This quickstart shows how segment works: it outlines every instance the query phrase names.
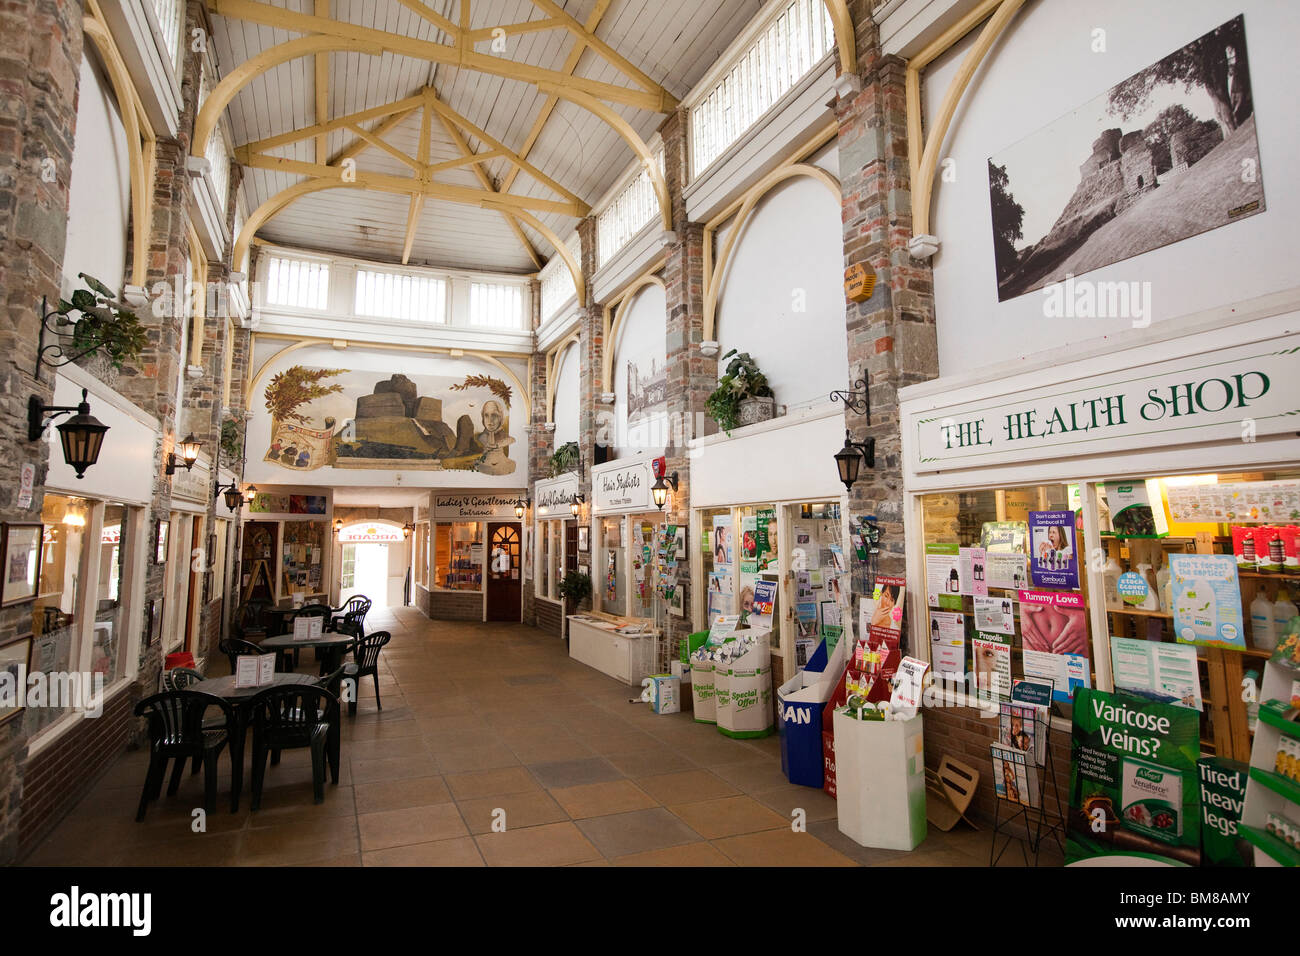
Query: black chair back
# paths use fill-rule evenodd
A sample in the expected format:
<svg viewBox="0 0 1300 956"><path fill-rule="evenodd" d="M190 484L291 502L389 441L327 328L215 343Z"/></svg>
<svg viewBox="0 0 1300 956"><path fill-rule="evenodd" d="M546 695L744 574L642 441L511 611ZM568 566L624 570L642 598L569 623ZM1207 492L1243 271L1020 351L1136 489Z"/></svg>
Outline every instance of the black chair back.
<svg viewBox="0 0 1300 956"><path fill-rule="evenodd" d="M176 667L164 672L162 678L162 689L166 691L183 690L202 680L203 676L197 670L183 667Z"/></svg>
<svg viewBox="0 0 1300 956"><path fill-rule="evenodd" d="M265 613L270 607L269 601L253 600L245 603L238 608L235 615L234 628L241 636L265 634L267 627L265 619Z"/></svg>
<svg viewBox="0 0 1300 956"><path fill-rule="evenodd" d="M318 617L327 618L333 609L327 605L315 603L313 604L306 604L294 611L291 616L291 620L299 617Z"/></svg>
<svg viewBox="0 0 1300 956"><path fill-rule="evenodd" d="M235 726L232 706L221 697L188 690L172 690L153 695L140 701L134 709L134 715L148 718L148 731L152 750L163 755L190 755L202 752L205 744L203 718L208 707L218 707L226 718L228 726Z"/></svg>
<svg viewBox="0 0 1300 956"><path fill-rule="evenodd" d="M219 651L228 657L231 673L235 673L237 666L237 660L238 656L266 654L272 652L262 648L257 644L237 638L229 638L219 643Z"/></svg>
<svg viewBox="0 0 1300 956"><path fill-rule="evenodd" d="M337 725L339 713L339 699L325 687L318 684L293 684L273 686L257 694L250 703L253 716L255 740L261 740L261 746L275 750L309 745L313 737L324 729L326 725Z"/></svg>
<svg viewBox="0 0 1300 956"><path fill-rule="evenodd" d="M358 638L353 647L354 661L358 668L359 675L375 673L381 650L391 639L391 634L386 631L377 631L367 636Z"/></svg>

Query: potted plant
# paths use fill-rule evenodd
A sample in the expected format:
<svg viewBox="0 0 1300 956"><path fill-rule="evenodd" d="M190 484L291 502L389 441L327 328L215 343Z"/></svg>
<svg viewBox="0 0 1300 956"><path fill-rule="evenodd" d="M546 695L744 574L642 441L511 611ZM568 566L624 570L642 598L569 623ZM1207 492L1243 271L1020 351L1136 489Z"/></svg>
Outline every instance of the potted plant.
<svg viewBox="0 0 1300 956"><path fill-rule="evenodd" d="M749 353L738 353L735 348L723 355L723 360L731 359L717 387L705 402L710 417L729 435L733 428L775 418L775 400L767 379Z"/></svg>
<svg viewBox="0 0 1300 956"><path fill-rule="evenodd" d="M570 572L565 575L558 584L558 591L564 600L566 616L575 613L583 602L592 596L592 580L588 574L581 572Z"/></svg>
<svg viewBox="0 0 1300 956"><path fill-rule="evenodd" d="M120 371L124 363L138 358L148 342L146 332L137 315L111 290L99 280L84 273L79 273L87 288L75 289L70 301L61 299L54 313L60 317L58 332L72 335L72 347L82 355L99 354L115 369Z"/></svg>
<svg viewBox="0 0 1300 956"><path fill-rule="evenodd" d="M580 452L578 443L570 441L558 448L550 458L551 476L553 478L573 470L579 459Z"/></svg>
<svg viewBox="0 0 1300 956"><path fill-rule="evenodd" d="M248 416L246 412L231 411L222 421L219 443L223 459L228 462L235 462L241 460L243 456L244 431Z"/></svg>

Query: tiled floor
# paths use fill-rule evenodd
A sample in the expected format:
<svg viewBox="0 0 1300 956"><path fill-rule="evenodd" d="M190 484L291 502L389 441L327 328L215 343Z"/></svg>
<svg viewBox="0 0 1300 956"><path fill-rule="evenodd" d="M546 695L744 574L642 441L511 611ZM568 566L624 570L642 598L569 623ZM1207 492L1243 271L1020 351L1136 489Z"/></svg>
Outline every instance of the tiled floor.
<svg viewBox="0 0 1300 956"><path fill-rule="evenodd" d="M372 611L367 628L394 633L381 661L384 711L376 710L371 682L362 683L358 716L345 719L340 785L327 784L324 804L313 805L308 752L289 752L268 774L262 809L250 813L246 790L239 814L229 813L227 765L223 774L223 802L198 833L191 812L202 802L202 776L186 776L178 795L151 805L144 823L133 822L147 761L142 753L125 753L80 804L24 862L33 865L274 865L461 866L560 865L711 866L752 865L987 865L990 834L961 825L949 834L934 830L915 852L862 849L838 831L834 801L819 791L789 785L780 770L778 739L731 741L685 714L656 716L644 704L628 702L634 690L567 658L564 643L523 626L430 622L410 608ZM792 831L793 809L805 810L807 832ZM1003 864L1022 864L1013 845Z"/></svg>

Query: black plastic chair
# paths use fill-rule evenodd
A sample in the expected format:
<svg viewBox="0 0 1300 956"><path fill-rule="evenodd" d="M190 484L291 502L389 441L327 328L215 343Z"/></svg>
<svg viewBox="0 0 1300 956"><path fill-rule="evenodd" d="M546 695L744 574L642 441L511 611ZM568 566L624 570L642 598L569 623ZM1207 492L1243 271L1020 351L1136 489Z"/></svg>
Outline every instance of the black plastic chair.
<svg viewBox="0 0 1300 956"><path fill-rule="evenodd" d="M358 682L354 699L349 702L349 715L355 715L359 696L359 679L368 675L373 677L377 707L382 710L378 677L378 660L382 649L391 639L391 634L386 631L379 631L358 639L353 646L353 655L356 668L355 676Z"/></svg>
<svg viewBox="0 0 1300 956"><path fill-rule="evenodd" d="M244 603L237 610L233 624L233 628L239 638L245 640L267 636L266 612L271 608L269 602L257 600Z"/></svg>
<svg viewBox="0 0 1300 956"><path fill-rule="evenodd" d="M272 651L262 649L259 645L237 638L228 638L219 643L218 647L219 651L228 657L231 674L235 673L237 668L237 658L241 656L266 654Z"/></svg>
<svg viewBox="0 0 1300 956"><path fill-rule="evenodd" d="M202 674L192 668L177 667L164 671L162 677L162 691L184 690L203 679Z"/></svg>
<svg viewBox="0 0 1300 956"><path fill-rule="evenodd" d="M355 699L357 682L356 678L358 667L353 661L347 661L330 674L321 677L318 682L320 686L324 687L340 701L340 706L344 702L343 685L345 679L351 679L351 688L348 694L349 701Z"/></svg>
<svg viewBox="0 0 1300 956"><path fill-rule="evenodd" d="M160 797L168 759L175 760L168 791L169 796L176 794L184 766L191 759L201 760L205 768L205 809L210 813L215 811L217 784L217 761L229 738L226 728L208 728L204 726L204 716L209 707L216 707L221 711L229 728L235 726L235 717L231 705L220 697L187 690L175 690L153 695L139 702L134 709L135 716L147 718L150 743L150 762L136 818L137 822L143 821L148 803ZM237 794L232 794L232 813L237 809Z"/></svg>
<svg viewBox="0 0 1300 956"><path fill-rule="evenodd" d="M345 621L354 623L360 628L364 628L364 620L372 604L371 599L362 595L355 595L340 607L331 609L332 615L327 627L331 630L338 630L341 623Z"/></svg>
<svg viewBox="0 0 1300 956"><path fill-rule="evenodd" d="M307 747L311 748L314 798L316 804L324 801L324 782L327 763L334 785L339 783L340 751L340 710L338 698L318 683L273 686L257 694L250 703L253 719L252 810L259 810L264 784L268 754L272 765L278 764L282 750Z"/></svg>

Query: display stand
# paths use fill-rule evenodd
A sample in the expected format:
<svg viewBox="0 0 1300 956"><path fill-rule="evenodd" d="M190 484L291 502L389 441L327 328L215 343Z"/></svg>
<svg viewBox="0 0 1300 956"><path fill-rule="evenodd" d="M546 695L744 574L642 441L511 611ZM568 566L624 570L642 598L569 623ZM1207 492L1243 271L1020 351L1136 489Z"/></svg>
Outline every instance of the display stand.
<svg viewBox="0 0 1300 956"><path fill-rule="evenodd" d="M1013 841L1020 843L1025 864L1029 866L1029 855L1025 851L1026 843L1032 852L1035 867L1045 839L1052 839L1060 853L1064 855L1065 817L1062 809L1050 741L1050 718L1045 710L1035 716L1035 738L1047 741L1043 764L1037 764L1033 753L1026 753L1028 764L1033 767L1035 779L1029 784L1037 796L1036 807L1013 800L998 792L998 770L996 761L994 767L995 798L993 825L993 836L990 848L990 866L996 866ZM1024 826L1025 838L1021 838L1013 827L1017 822ZM1047 801L1049 792L1056 812L1049 812ZM1006 816L1001 813L1005 802L1011 808ZM1000 849L998 845L999 835L1005 839Z"/></svg>
<svg viewBox="0 0 1300 956"><path fill-rule="evenodd" d="M839 707L833 714L835 740L837 821L839 830L861 846L897 850L914 850L926 838L927 828L922 716L918 714L906 720L872 721L856 719Z"/></svg>
<svg viewBox="0 0 1300 956"><path fill-rule="evenodd" d="M1300 850L1269 828L1269 815L1281 815L1293 824L1300 823L1300 784L1292 778L1277 772L1275 757L1282 737L1300 738L1300 724L1295 721L1291 706L1294 682L1300 681L1300 672L1277 660L1268 660L1265 665L1264 677L1259 693L1259 717L1251 757L1244 807L1239 832L1253 846L1256 866L1300 866Z"/></svg>

